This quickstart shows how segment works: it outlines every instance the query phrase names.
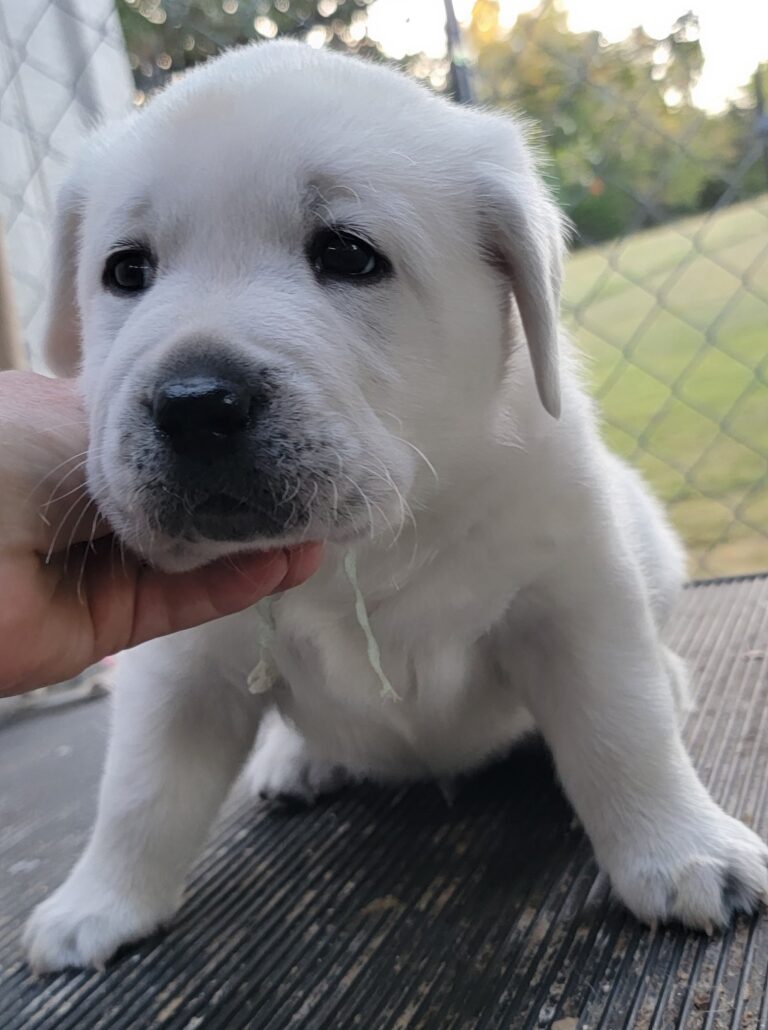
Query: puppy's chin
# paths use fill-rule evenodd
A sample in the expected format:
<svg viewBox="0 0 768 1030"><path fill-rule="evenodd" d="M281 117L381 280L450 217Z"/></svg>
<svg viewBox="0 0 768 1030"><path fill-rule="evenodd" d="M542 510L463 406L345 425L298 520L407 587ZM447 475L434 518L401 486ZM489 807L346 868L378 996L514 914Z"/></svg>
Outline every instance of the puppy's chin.
<svg viewBox="0 0 768 1030"><path fill-rule="evenodd" d="M199 568L223 557L257 553L267 555L274 552L294 550L301 543L320 538L319 536L305 539L240 541L232 542L175 540L171 538L153 540L151 548L133 544L131 549L138 553L142 559L154 568L170 573L183 573ZM362 538L362 534L353 530L333 531L322 536L325 542L349 545ZM364 537L369 540L369 532Z"/></svg>
<svg viewBox="0 0 768 1030"><path fill-rule="evenodd" d="M242 545L230 545L197 543L193 544L185 541L170 541L154 545L150 553L145 554L146 560L154 567L162 571L170 573L183 573L199 568L229 554L233 554L244 549Z"/></svg>
<svg viewBox="0 0 768 1030"><path fill-rule="evenodd" d="M181 573L194 570L224 557L258 553L267 555L281 551L289 551L295 549L299 544L294 540L290 542L280 540L223 542L215 541L190 541L154 538L151 548L135 548L144 560L153 567L168 573ZM233 556L233 563L237 566L237 559Z"/></svg>
<svg viewBox="0 0 768 1030"><path fill-rule="evenodd" d="M223 557L249 553L265 553L294 549L305 542L320 541L345 547L364 542L383 541L399 533L401 512L387 512L382 509L381 524L371 520L367 513L365 518L349 517L329 526L323 522L279 535L255 535L249 539L221 540L199 537L191 539L155 531L149 537L139 530L132 520L113 512L108 519L127 548L152 567L168 573L182 573L199 568Z"/></svg>
<svg viewBox="0 0 768 1030"><path fill-rule="evenodd" d="M183 573L199 568L224 557L250 553L268 553L297 548L299 544L326 537L325 534L308 535L306 530L289 532L280 535L254 534L250 537L244 536L233 539L211 539L197 533L193 536L164 532L155 528L149 533L146 528L147 523L157 523L153 512L147 512L139 519L128 515L115 505L105 506L106 518L127 549L152 568L169 573Z"/></svg>

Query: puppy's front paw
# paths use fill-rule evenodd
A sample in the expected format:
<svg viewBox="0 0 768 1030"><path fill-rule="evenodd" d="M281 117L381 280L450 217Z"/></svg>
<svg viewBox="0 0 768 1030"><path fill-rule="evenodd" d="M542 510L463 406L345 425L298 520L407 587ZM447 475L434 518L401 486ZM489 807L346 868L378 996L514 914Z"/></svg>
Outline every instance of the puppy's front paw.
<svg viewBox="0 0 768 1030"><path fill-rule="evenodd" d="M88 885L80 879L70 879L34 910L26 925L23 941L30 965L38 973L54 972L70 967L92 967L100 969L122 944L132 942L148 935L173 913L169 910L160 912L154 907L92 884Z"/></svg>
<svg viewBox="0 0 768 1030"><path fill-rule="evenodd" d="M737 820L713 805L695 818L681 819L675 830L667 835L648 833L645 846L624 851L619 861L612 861L608 870L614 887L624 902L638 918L649 924L676 921L690 928L712 933L715 928L725 928L737 912L753 913L768 897L768 849L758 836Z"/></svg>

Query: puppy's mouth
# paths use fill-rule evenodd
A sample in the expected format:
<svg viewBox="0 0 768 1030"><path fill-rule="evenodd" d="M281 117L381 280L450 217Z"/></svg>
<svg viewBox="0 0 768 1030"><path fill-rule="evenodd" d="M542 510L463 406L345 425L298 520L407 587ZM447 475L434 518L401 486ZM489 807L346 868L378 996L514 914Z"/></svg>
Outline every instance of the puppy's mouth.
<svg viewBox="0 0 768 1030"><path fill-rule="evenodd" d="M226 493L216 493L200 501L191 509L194 516L213 517L226 517L242 513L250 508L245 498L239 497Z"/></svg>
<svg viewBox="0 0 768 1030"><path fill-rule="evenodd" d="M165 536L189 542L204 540L219 542L246 542L263 541L267 543L303 528L305 521L295 507L291 508L259 493L242 495L226 491L202 492L196 491L186 495L167 495L157 514L159 528Z"/></svg>
<svg viewBox="0 0 768 1030"><path fill-rule="evenodd" d="M170 534L191 540L201 538L216 541L244 541L259 537L270 537L279 535L281 531L279 524L258 509L237 498L226 495L216 495L192 507L188 517L184 518L179 532L174 525L165 527L175 530Z"/></svg>
<svg viewBox="0 0 768 1030"><path fill-rule="evenodd" d="M144 557L150 564L171 572L188 571L223 556L244 552L292 551L311 540L325 538L323 532L309 536L307 520L294 513L292 520L286 520L284 511L276 509L271 496L268 504L258 495L244 495L228 491L175 491L166 486L154 492L154 503L147 506L142 521L130 516L116 520L124 529L118 531L129 547Z"/></svg>

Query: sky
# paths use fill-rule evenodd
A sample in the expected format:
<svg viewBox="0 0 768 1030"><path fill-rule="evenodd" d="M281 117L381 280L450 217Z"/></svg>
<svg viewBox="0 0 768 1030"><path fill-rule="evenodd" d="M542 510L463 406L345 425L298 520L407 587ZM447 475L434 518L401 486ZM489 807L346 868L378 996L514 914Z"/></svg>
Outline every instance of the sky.
<svg viewBox="0 0 768 1030"><path fill-rule="evenodd" d="M694 93L695 102L708 110L717 111L749 80L757 64L768 59L768 0L615 0L561 0L569 13L569 25L574 32L598 28L609 41L624 38L632 27L641 24L652 36L667 35L676 17L690 9L699 16L700 36L705 59L703 73ZM376 0L369 11L369 32L392 57L423 51L432 56L442 55L445 49L443 0ZM534 6L531 0L500 0L502 24L512 25L518 13ZM454 8L460 21L469 20L474 0L454 0Z"/></svg>

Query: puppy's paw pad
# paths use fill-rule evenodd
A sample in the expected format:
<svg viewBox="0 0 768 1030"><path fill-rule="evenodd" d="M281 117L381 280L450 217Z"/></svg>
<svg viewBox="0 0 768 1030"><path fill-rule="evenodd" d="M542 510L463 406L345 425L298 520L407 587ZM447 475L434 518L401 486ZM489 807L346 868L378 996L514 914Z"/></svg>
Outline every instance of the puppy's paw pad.
<svg viewBox="0 0 768 1030"><path fill-rule="evenodd" d="M92 968L101 969L121 945L138 940L154 931L163 920L161 916L124 898L102 895L95 889L88 894L78 889L73 891L65 884L34 910L28 921L24 932L23 943L32 969L39 973L55 972L68 968Z"/></svg>
<svg viewBox="0 0 768 1030"><path fill-rule="evenodd" d="M768 848L750 829L719 811L716 818L709 821L686 841L684 835L663 849L665 858L631 863L635 872L612 876L618 893L638 918L652 925L658 922L679 922L690 928L708 933L727 927L737 912L752 914L768 897Z"/></svg>

